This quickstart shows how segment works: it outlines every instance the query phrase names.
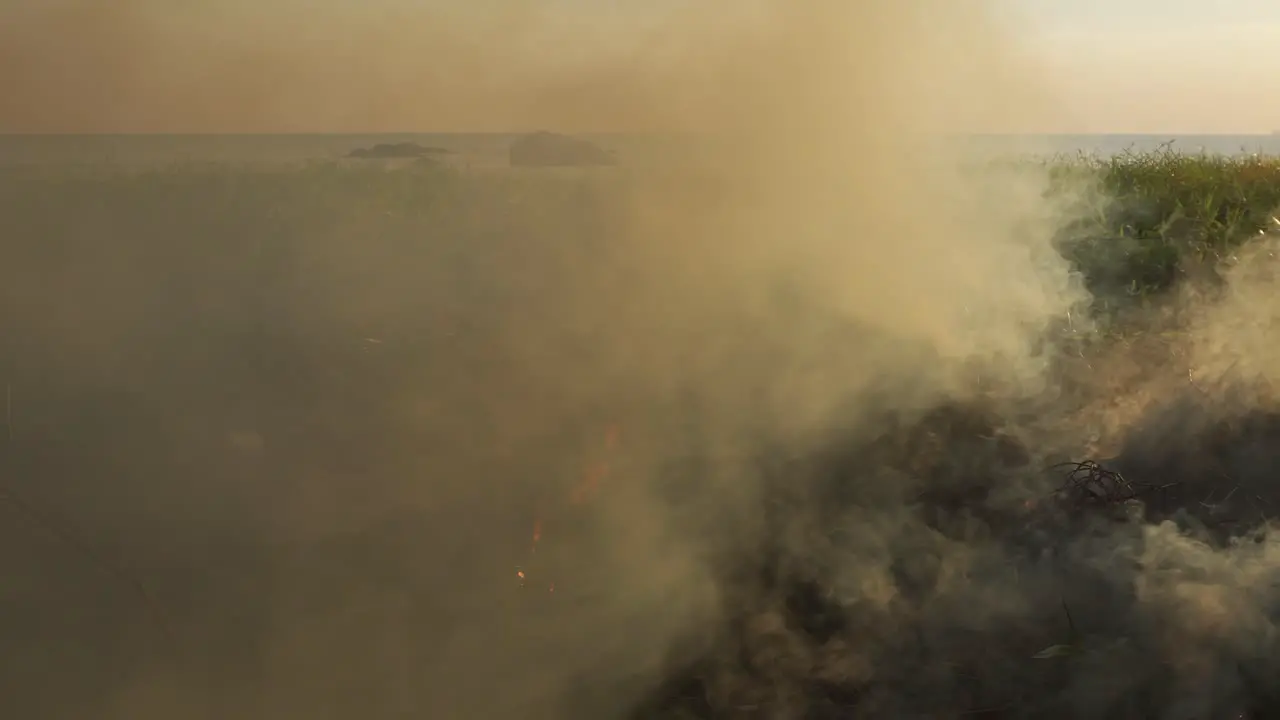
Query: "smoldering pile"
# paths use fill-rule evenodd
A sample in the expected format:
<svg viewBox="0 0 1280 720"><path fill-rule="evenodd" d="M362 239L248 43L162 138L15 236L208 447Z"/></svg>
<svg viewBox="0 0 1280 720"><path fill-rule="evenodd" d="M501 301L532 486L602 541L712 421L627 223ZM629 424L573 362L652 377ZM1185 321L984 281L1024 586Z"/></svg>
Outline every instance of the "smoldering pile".
<svg viewBox="0 0 1280 720"><path fill-rule="evenodd" d="M628 698L632 718L1188 718L1271 717L1280 712L1280 637L1276 633L1280 548L1270 520L1280 499L1271 477L1280 451L1280 406L1267 378L1276 365L1265 342L1251 339L1271 326L1271 262L1225 269L1223 286L1210 296L1188 292L1169 298L1171 313L1138 312L1135 332L1091 329L1072 339L1048 330L1008 365L977 354L979 343L948 334L953 324L924 324L900 346L878 342L896 323L827 323L822 304L792 298L766 332L720 332L707 371L679 377L712 399L664 414L662 440L680 439L692 447L656 508L624 508L638 526L661 526L662 540L627 547L634 569L614 595L644 593L645 609L675 617L685 609L672 595L703 580L696 570L656 591L639 574L671 571L657 549L710 574L716 607L688 622L652 623L671 634L648 644L668 649L658 680L631 677L619 688L608 675L592 626L609 632L642 601L616 600L628 613L598 610L589 624L578 607L567 613L576 632L588 635L589 677L567 694L582 705L555 717L598 717L599 695ZM1023 328L1073 306L1064 302L1032 317L1009 317L1002 348L1022 351ZM724 461L719 443L698 438L699 414L745 457ZM810 414L811 398L853 387L846 423L834 400ZM767 420L773 397L796 387L801 399L782 402L781 431ZM555 601L564 604L575 582L566 571ZM818 377L809 384L774 381L777 375ZM619 535L614 525L589 539ZM651 669L647 653L633 668Z"/></svg>
<svg viewBox="0 0 1280 720"><path fill-rule="evenodd" d="M1201 718L1271 717L1280 711L1280 639L1276 632L1280 546L1268 520L1280 496L1270 477L1280 453L1280 412L1256 410L1231 415L1188 388L1186 395L1156 404L1125 434L1115 457L1060 459L1034 449L1035 421L987 400L944 403L922 412L887 414L872 430L830 439L820 450L797 457L763 451L765 528L749 546L717 547L724 620L670 659L668 680L638 705L635 718L853 718L924 717Z"/></svg>

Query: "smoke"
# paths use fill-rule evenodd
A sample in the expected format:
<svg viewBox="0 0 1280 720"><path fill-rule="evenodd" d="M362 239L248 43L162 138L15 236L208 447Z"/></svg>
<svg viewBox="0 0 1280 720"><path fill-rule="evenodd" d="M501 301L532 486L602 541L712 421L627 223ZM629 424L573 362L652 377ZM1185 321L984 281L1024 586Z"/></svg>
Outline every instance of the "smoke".
<svg viewBox="0 0 1280 720"><path fill-rule="evenodd" d="M1221 549L1174 512L1108 523L1037 510L1055 479L1044 467L1058 456L1112 444L1139 476L1211 425L1211 414L1171 429L1159 420L1202 411L1161 407L1186 376L1168 356L1125 375L1130 350L1074 360L1050 339L1063 322L1088 336L1087 293L1054 242L1073 209L1046 199L1049 179L1036 166L980 167L944 139L959 132L1035 130L1067 110L1003 4L929 0L802 0L622 7L589 15L570 3L492 2L465 8L387 3L379 9L222 3L183 7L135 0L123 3L53 2L0 9L0 128L19 131L238 132L533 129L693 133L700 143L688 162L621 169L586 188L560 176L467 182L421 210L430 240L450 233L437 208L473 224L472 277L451 277L333 208L317 208L297 256L271 258L290 299L269 306L296 352L238 411L264 427L236 429L215 474L124 429L118 453L168 459L198 476L190 483L145 488L149 503L187 508L181 522L129 509L133 529L176 533L164 561L182 567L181 548L255 537L254 572L203 568L208 581L184 586L181 657L139 669L117 696L121 715L356 716L429 712L446 718L628 718L643 708L798 719L853 706L858 717L938 716L975 710L1068 717L1157 708L1160 717L1186 717L1233 704L1247 681L1237 668L1271 649L1270 541ZM165 366L225 368L203 380L221 401L254 300L194 296L207 248L130 259L88 243L95 255L62 258L58 273L8 278L6 305L38 308L24 331L79 380L155 387ZM421 340L375 335L373 317L392 327L445 323L480 340L441 341L429 364L378 389L391 409L359 428L320 412L323 395L345 392L319 337L367 335L367 357ZM1268 372L1266 343L1237 344L1271 317L1254 276L1242 271L1222 298L1185 300L1200 340L1196 366L1227 374L1226 347ZM227 332L186 355L137 362L108 351L174 318L142 287L184 292ZM359 557L359 532L401 534L400 583L362 580L378 546ZM199 212L205 244L274 233ZM193 222L157 200L157 216L124 228L149 233L191 230ZM155 405L173 448L210 428ZM204 664L235 637L252 650L234 674ZM85 238L113 223L110 205L62 221ZM92 285L112 298L89 311L48 288L87 293ZM271 606L246 627L234 614L249 597ZM467 194L499 184L512 200L502 208ZM553 208L545 233L514 222ZM589 238L557 236L580 223L596 229ZM583 204L545 194L582 192Z"/></svg>
<svg viewBox="0 0 1280 720"><path fill-rule="evenodd" d="M592 406L623 427L625 439L586 521L552 503L538 553L561 553L530 571L530 586L546 597L523 614L508 615L477 598L458 614L426 682L439 687L436 703L455 717L610 717L628 714L671 672L704 653L746 654L754 671L712 663L705 690L721 713L754 706L781 718L808 713L803 685L820 677L834 683L877 680L910 627L894 566L903 562L934 563L940 607L907 609L931 615L942 636L960 626L991 627L1028 614L1021 596L1000 597L997 581L974 580L999 548L934 535L907 506L921 485L884 468L839 479L847 488L825 488L827 469L802 467L787 458L821 455L834 427L851 447L874 438L886 414L920 415L939 403L982 400L984 378L999 378L1008 403L1039 391L1050 360L1036 342L1047 326L1088 299L1051 243L1059 216L1042 198L1046 180L1029 169L991 176L967 170L936 141L943 133L1022 126L1053 109L1013 37L989 11L940 2L864 3L807 2L692 9L654 32L653 45L620 58L567 61L549 78L532 79L515 118L556 118L555 127L673 128L709 134L709 158L686 170L635 171L624 188L623 231L608 239L609 264L569 260L552 271L555 289L521 309L507 332L508 355L543 393L540 404L512 410L536 426L564 426ZM758 588L750 564L780 563L777 576L829 581L846 597L859 628L838 643L813 641L786 619L787 589ZM723 645L741 621L752 643L737 650ZM824 492L845 498L842 513L815 509ZM495 503L509 491L496 481L486 484Z"/></svg>
<svg viewBox="0 0 1280 720"><path fill-rule="evenodd" d="M884 76L860 61L891 47L883 35L865 35L866 50L831 43L842 30L824 25L828 10L786 10L784 19L767 3L755 2L732 9L677 2L582 12L570 3L506 1L473 4L384 2L368 7L288 3L191 3L180 12L151 0L105 3L88 0L61 0L45 3L9 2L3 9L0 75L8 89L0 107L0 127L9 132L237 132L512 131L547 125L566 130L726 129L727 124L814 123L816 117L785 119L786 110L756 83L801 80L789 92L811 98L828 82L825 70L815 76L814 63L844 63L853 89L824 120L834 122L864 93L923 93L896 101L924 104L900 118L917 125L945 116L948 125L981 117L1015 125L1046 119L1042 105L1011 96L998 112L969 90L978 85L1011 87L1024 66L1010 53L940 37L924 52L895 52L897 72ZM963 66L935 76L931 57L963 58ZM962 39L985 31L986 19L949 36ZM945 19L935 14L908 20L921 27ZM782 34L771 24L780 20L796 30ZM899 17L935 11L907 9ZM935 117L928 108L948 110Z"/></svg>

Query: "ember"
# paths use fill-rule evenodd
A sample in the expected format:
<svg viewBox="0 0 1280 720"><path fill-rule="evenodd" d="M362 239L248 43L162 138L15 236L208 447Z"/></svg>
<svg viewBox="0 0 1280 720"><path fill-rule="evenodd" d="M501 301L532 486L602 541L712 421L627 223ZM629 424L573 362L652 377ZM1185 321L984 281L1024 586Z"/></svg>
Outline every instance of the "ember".
<svg viewBox="0 0 1280 720"><path fill-rule="evenodd" d="M601 483L609 475L611 468L608 455L616 449L619 443L620 432L616 425L611 425L606 429L603 448L605 458L595 460L589 459L585 462L582 481L570 489L567 498L569 506L580 507L589 503L598 495ZM544 514L540 509L536 514L533 524L530 552L531 556L536 555L543 533ZM521 587L525 586L526 572L522 569L517 572ZM555 592L555 582L549 582L548 592Z"/></svg>

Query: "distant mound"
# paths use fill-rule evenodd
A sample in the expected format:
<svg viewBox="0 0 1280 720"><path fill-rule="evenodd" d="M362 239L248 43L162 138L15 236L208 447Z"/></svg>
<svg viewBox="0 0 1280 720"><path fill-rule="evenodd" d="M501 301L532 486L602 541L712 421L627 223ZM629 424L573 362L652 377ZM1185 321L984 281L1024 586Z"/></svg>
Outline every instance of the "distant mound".
<svg viewBox="0 0 1280 720"><path fill-rule="evenodd" d="M519 138L512 143L509 150L509 161L511 166L536 167L597 166L615 165L617 161L613 153L586 140L549 132L537 132Z"/></svg>
<svg viewBox="0 0 1280 720"><path fill-rule="evenodd" d="M450 153L444 148L422 146L411 142L402 143L380 143L368 148L357 148L347 155L351 158L377 159L390 158L421 158Z"/></svg>

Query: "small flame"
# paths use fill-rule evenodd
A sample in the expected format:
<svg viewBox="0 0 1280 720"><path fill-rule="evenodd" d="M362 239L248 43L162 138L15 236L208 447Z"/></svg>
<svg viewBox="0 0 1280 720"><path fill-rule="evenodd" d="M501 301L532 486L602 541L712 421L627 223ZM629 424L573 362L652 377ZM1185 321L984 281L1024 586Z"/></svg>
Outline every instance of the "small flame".
<svg viewBox="0 0 1280 720"><path fill-rule="evenodd" d="M585 465L581 482L571 490L568 498L571 504L578 505L584 504L597 494L602 480L610 474L610 467L607 459L594 462L589 462ZM604 449L608 454L619 446L620 432L617 424L611 424L606 429L604 440ZM533 524L530 554L535 554L542 535L542 517L537 517ZM526 585L526 575L523 569L517 569L517 577L522 588ZM555 593L555 582L548 582L548 593Z"/></svg>
<svg viewBox="0 0 1280 720"><path fill-rule="evenodd" d="M601 481L610 473L610 467L608 461L601 461L590 463L585 467L583 481L571 491L569 499L572 504L577 505L584 504L598 493ZM618 425L611 425L606 429L604 448L606 452L612 452L618 446L620 435Z"/></svg>
<svg viewBox="0 0 1280 720"><path fill-rule="evenodd" d="M574 488L570 495L570 502L576 505L583 504L594 496L598 491L601 479L607 475L609 469L606 463L602 462L586 466L582 482Z"/></svg>

